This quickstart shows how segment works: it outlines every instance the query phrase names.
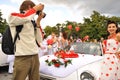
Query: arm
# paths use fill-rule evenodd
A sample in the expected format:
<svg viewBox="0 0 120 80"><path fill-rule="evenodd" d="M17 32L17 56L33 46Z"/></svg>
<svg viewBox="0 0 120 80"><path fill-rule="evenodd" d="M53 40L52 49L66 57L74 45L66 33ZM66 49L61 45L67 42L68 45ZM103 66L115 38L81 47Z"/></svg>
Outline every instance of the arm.
<svg viewBox="0 0 120 80"><path fill-rule="evenodd" d="M107 41L108 40L104 40L102 43L103 53L105 53Z"/></svg>
<svg viewBox="0 0 120 80"><path fill-rule="evenodd" d="M119 60L120 58L120 51L119 51L115 53L116 56Z"/></svg>
<svg viewBox="0 0 120 80"><path fill-rule="evenodd" d="M41 12L44 8L44 5L42 4L38 4L40 5L37 5L32 8L28 10L27 10L25 14L19 13L12 13L9 17L8 21L9 21L10 26L14 26L23 24L28 21L31 21L34 17L35 16L37 11L41 10Z"/></svg>
<svg viewBox="0 0 120 80"><path fill-rule="evenodd" d="M43 39L44 34L42 33L43 31L41 27L40 22L44 16L44 13L43 12L39 12L41 13L39 14L37 19L36 22L37 27L36 31L37 29L36 34L36 38L39 45Z"/></svg>
<svg viewBox="0 0 120 80"><path fill-rule="evenodd" d="M120 32L118 32L116 36L116 40L120 43ZM118 48L118 50L115 54L118 59L120 59L120 50ZM120 49L120 44L119 47Z"/></svg>
<svg viewBox="0 0 120 80"><path fill-rule="evenodd" d="M43 17L44 19L45 13L41 12L40 12L36 21L37 27L38 29L39 27L43 37L43 32L42 34L43 31L41 27L40 22L42 19Z"/></svg>
<svg viewBox="0 0 120 80"><path fill-rule="evenodd" d="M44 17L45 13L41 12L40 12L36 21L37 27L41 27L40 22L43 17Z"/></svg>

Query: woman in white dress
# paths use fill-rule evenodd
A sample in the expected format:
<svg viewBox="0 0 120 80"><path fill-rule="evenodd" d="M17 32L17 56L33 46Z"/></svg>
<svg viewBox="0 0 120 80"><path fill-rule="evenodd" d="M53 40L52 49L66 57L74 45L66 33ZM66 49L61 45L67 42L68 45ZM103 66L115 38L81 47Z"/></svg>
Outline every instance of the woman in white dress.
<svg viewBox="0 0 120 80"><path fill-rule="evenodd" d="M100 75L101 73L100 80L120 80L120 66L119 68L120 62L115 53L118 52L118 48L120 47L120 44L116 37L117 32L118 28L117 24L113 21L109 21L107 25L107 30L109 34L108 39L103 41L103 45L104 55L102 56L104 56L103 60L101 64L101 71Z"/></svg>

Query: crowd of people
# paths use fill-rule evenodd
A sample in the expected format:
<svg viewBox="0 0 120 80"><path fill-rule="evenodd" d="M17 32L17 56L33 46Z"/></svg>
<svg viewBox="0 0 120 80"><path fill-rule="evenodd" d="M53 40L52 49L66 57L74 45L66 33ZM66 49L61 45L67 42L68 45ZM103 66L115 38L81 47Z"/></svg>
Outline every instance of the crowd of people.
<svg viewBox="0 0 120 80"><path fill-rule="evenodd" d="M76 39L75 40L73 36L70 36L69 40L68 37L68 36L66 32L61 32L58 34L54 32L52 32L48 37L47 35L47 38L45 34L42 42L40 45L41 45L40 48L40 56L48 54L52 54L57 51L62 49L63 50L67 49L69 46L71 44L75 42L82 42L81 38L80 37Z"/></svg>

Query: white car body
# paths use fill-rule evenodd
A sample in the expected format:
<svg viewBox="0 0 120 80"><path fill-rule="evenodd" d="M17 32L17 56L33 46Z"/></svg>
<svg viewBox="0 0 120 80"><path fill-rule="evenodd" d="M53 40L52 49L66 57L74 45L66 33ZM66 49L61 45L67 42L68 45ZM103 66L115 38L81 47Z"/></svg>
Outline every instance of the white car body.
<svg viewBox="0 0 120 80"><path fill-rule="evenodd" d="M103 58L103 57L99 55L101 55L103 51L102 50L101 44L98 45L100 46L96 46L95 47L96 43L82 43L82 45L80 44L81 45L74 48L77 50L78 50L77 47L79 47L79 51L77 52L79 52L82 51L83 54L84 53L86 53L84 56L85 57L89 55L90 56L89 57L91 56L91 59L87 58L83 58L86 60L84 61L88 61L88 62L89 63L85 64L81 62L81 64L82 64L84 65L79 65L79 67L72 72L72 73L67 76L64 77L65 74L66 76L66 71L63 69L57 68L61 71L59 71L61 73L62 70L64 72L62 72L64 74L63 77L61 75L57 75L58 71L57 70L58 69L53 68L53 70L50 66L50 68L45 66L45 65L42 64L44 64L42 60L41 62L41 66L43 67L43 66L45 67L40 69L44 69L39 71L41 71L41 72L40 74L42 78L48 80L46 79L53 80L99 80L100 72L101 62ZM95 54L91 55L90 55L92 51L93 53L94 51L92 50L96 50L97 48L98 50L96 54L97 55L96 56L92 56L95 55ZM87 52L87 51L89 47L89 51L91 51L90 54L89 54L87 54ZM89 61L91 60L94 58L97 58L95 59L97 60ZM69 69L70 70L73 68L69 68L68 71L69 73ZM83 50L83 52L81 47L84 48ZM74 45L78 44L80 43L77 43ZM98 56L99 59L97 59ZM41 61L42 59L42 58L40 59ZM87 47L84 46L86 45ZM81 60L80 58L79 60ZM87 46L88 45L90 46ZM66 69L67 71L67 68Z"/></svg>
<svg viewBox="0 0 120 80"><path fill-rule="evenodd" d="M7 55L3 53L1 48L0 49L0 66L4 66L8 65L7 58L9 57ZM0 47L1 47L2 39L2 34L0 32Z"/></svg>
<svg viewBox="0 0 120 80"><path fill-rule="evenodd" d="M7 55L4 53L3 52L1 47L2 39L2 34L0 32L0 67L4 66L8 66L9 64L7 60L8 59L8 55Z"/></svg>
<svg viewBox="0 0 120 80"><path fill-rule="evenodd" d="M43 79L43 80L45 79L48 79L48 80L99 80L99 76L100 76L100 62L102 60L98 61L79 67L78 69L71 73L71 74L65 77L57 77L53 75L53 73L52 74L53 76L51 76L50 74L49 75L41 72L40 74ZM81 77L82 73L86 72L90 74L93 77L92 79L87 77L87 78L83 79L80 78ZM66 74L66 72L64 74ZM47 69L46 69L47 70ZM64 72L64 71L63 72ZM49 72L50 73L50 72ZM84 77L84 76L83 76Z"/></svg>
<svg viewBox="0 0 120 80"><path fill-rule="evenodd" d="M8 55L4 54L1 49L0 47L0 66L4 66L8 65L7 59L8 57ZM0 45L1 47L1 43Z"/></svg>

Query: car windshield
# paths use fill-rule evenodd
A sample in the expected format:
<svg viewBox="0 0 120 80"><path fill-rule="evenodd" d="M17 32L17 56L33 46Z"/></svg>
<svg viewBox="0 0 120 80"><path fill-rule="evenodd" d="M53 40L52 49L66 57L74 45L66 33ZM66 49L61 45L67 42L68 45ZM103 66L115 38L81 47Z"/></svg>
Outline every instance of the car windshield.
<svg viewBox="0 0 120 80"><path fill-rule="evenodd" d="M100 43L84 42L76 42L72 44L70 50L74 50L76 53L85 54L99 55L102 55L102 48Z"/></svg>

